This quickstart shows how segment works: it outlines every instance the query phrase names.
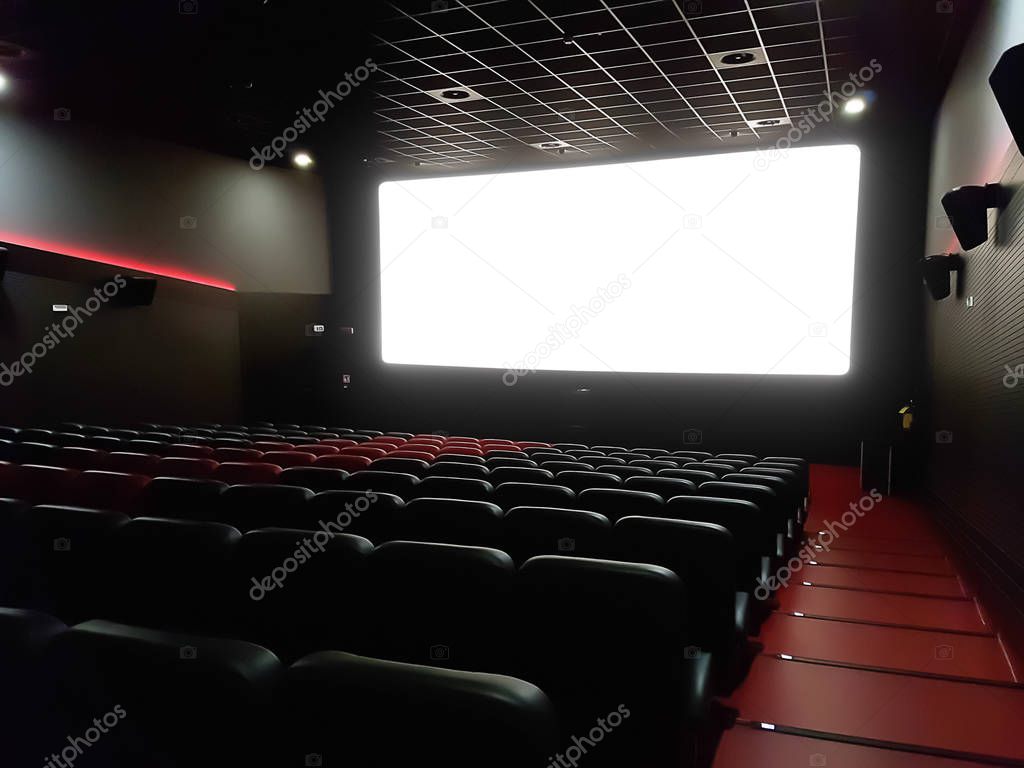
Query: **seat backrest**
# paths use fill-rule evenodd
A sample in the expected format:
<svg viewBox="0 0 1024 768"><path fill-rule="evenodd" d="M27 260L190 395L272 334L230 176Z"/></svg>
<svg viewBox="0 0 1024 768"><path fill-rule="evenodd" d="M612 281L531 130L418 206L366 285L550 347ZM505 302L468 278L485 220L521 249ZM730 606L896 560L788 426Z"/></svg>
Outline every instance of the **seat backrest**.
<svg viewBox="0 0 1024 768"><path fill-rule="evenodd" d="M220 464L214 472L212 478L229 484L248 483L276 483L282 470L280 466L272 463L251 463L228 462Z"/></svg>
<svg viewBox="0 0 1024 768"><path fill-rule="evenodd" d="M452 498L485 501L490 501L495 488L490 482L480 479L457 477L435 476L429 476L422 479L417 485L415 491L416 497Z"/></svg>
<svg viewBox="0 0 1024 768"><path fill-rule="evenodd" d="M349 473L343 470L317 466L299 466L283 469L277 480L282 484L308 488L315 492L344 489Z"/></svg>
<svg viewBox="0 0 1024 768"><path fill-rule="evenodd" d="M82 471L90 469L98 469L102 468L107 455L104 451L92 448L76 446L69 446L59 449L55 457L56 465Z"/></svg>
<svg viewBox="0 0 1024 768"><path fill-rule="evenodd" d="M490 502L459 499L427 497L411 501L406 508L407 518L405 531L401 534L402 538L415 541L498 548L502 546L503 514L501 508Z"/></svg>
<svg viewBox="0 0 1024 768"><path fill-rule="evenodd" d="M631 477L638 476L652 476L654 473L650 468L637 466L609 464L604 464L597 467L597 472L612 474L618 477L623 481Z"/></svg>
<svg viewBox="0 0 1024 768"><path fill-rule="evenodd" d="M105 538L102 574L103 587L98 596L97 616L127 623L169 630L216 634L230 630L230 617L225 608L224 592L230 558L241 535L237 529L223 524L140 517L116 528Z"/></svg>
<svg viewBox="0 0 1024 768"><path fill-rule="evenodd" d="M437 461L432 463L425 472L423 476L439 476L487 480L490 474L489 468L483 465L446 461Z"/></svg>
<svg viewBox="0 0 1024 768"><path fill-rule="evenodd" d="M491 465L488 480L492 485L497 486L503 483L510 482L541 483L550 483L554 478L554 474L549 470L537 467L517 466L495 466Z"/></svg>
<svg viewBox="0 0 1024 768"><path fill-rule="evenodd" d="M168 477L155 477L147 486L140 503L140 508L148 516L187 520L206 521L214 519L220 494L229 487L227 483L209 479Z"/></svg>
<svg viewBox="0 0 1024 768"><path fill-rule="evenodd" d="M346 454L339 454L337 455L328 455L319 457L314 463L314 466L344 470L349 473L359 471L367 468L372 464L372 459L368 457Z"/></svg>
<svg viewBox="0 0 1024 768"><path fill-rule="evenodd" d="M294 527L292 522L296 515L303 511L307 501L314 497L314 492L308 488L277 484L244 484L230 486L220 494L215 514L215 521L231 525L243 533L255 529L269 527Z"/></svg>
<svg viewBox="0 0 1024 768"><path fill-rule="evenodd" d="M408 501L417 495L420 479L416 475L407 473L386 471L375 471L371 469L353 473L347 478L345 486L346 490L373 491L394 494Z"/></svg>
<svg viewBox="0 0 1024 768"><path fill-rule="evenodd" d="M519 768L545 765L560 743L555 713L545 693L530 683L504 676L442 669L357 656L339 652L323 652L302 659L287 671L275 719L283 725L283 743L276 765L301 764L311 745L317 745L314 762L325 765L444 765L453 768L478 768L482 754L491 768ZM345 722L344 732L335 726Z"/></svg>
<svg viewBox="0 0 1024 768"><path fill-rule="evenodd" d="M261 461L281 467L281 469L296 466L305 466L314 464L318 458L315 454L294 450L292 451L270 451L263 454Z"/></svg>
<svg viewBox="0 0 1024 768"><path fill-rule="evenodd" d="M418 476L423 476L431 466L429 461L416 458L396 457L394 453L390 453L386 458L374 460L368 469L375 471L379 471L396 472Z"/></svg>
<svg viewBox="0 0 1024 768"><path fill-rule="evenodd" d="M588 489L597 488L621 488L622 480L618 475L608 472L572 471L560 471L555 477L555 483L571 488L577 494Z"/></svg>
<svg viewBox="0 0 1024 768"><path fill-rule="evenodd" d="M762 513L770 516L774 522L778 533L787 534L790 517L788 510L780 503L780 498L774 490L764 485L743 483L715 481L701 484L698 488L699 495L723 498L743 499L755 503L760 509Z"/></svg>
<svg viewBox="0 0 1024 768"><path fill-rule="evenodd" d="M506 511L518 506L547 506L571 508L575 506L576 493L566 486L558 485L531 483L510 482L501 484L495 488L492 500Z"/></svg>
<svg viewBox="0 0 1024 768"><path fill-rule="evenodd" d="M629 562L643 562L662 566L676 572L683 584L686 595L684 605L690 619L689 635L692 642L721 659L731 658L736 651L736 605L738 558L736 547L731 535L724 527L709 523L647 517L624 517L615 524L614 535L620 558Z"/></svg>
<svg viewBox="0 0 1024 768"><path fill-rule="evenodd" d="M578 509L530 506L519 506L511 509L505 514L503 530L504 540L502 548L519 564L536 555L559 555L598 558L610 556L611 524L607 518L599 513Z"/></svg>
<svg viewBox="0 0 1024 768"><path fill-rule="evenodd" d="M666 501L675 496L693 494L697 493L697 485L692 481L685 479L658 476L652 477L636 476L627 479L624 485L625 489L649 492L656 494Z"/></svg>
<svg viewBox="0 0 1024 768"><path fill-rule="evenodd" d="M230 604L241 638L265 646L287 661L315 651L359 647L366 620L362 599L366 588L364 581L366 562L374 547L368 539L348 534L280 528L268 528L247 532L237 544L231 566ZM332 605L327 611L310 609L331 595Z"/></svg>
<svg viewBox="0 0 1024 768"><path fill-rule="evenodd" d="M621 489L598 489L587 489L579 495L578 503L581 507L604 515L613 523L623 517L634 515L652 515L657 516L664 507L664 502L660 496L645 491Z"/></svg>
<svg viewBox="0 0 1024 768"><path fill-rule="evenodd" d="M52 707L54 734L81 734L83 725L101 718L105 726L103 736L88 746L88 760L99 765L152 765L157 754L164 765L218 765L240 760L253 766L261 761L272 741L271 695L282 670L279 660L267 649L239 641L169 633L93 619L54 636L46 652L47 665L58 671Z"/></svg>
<svg viewBox="0 0 1024 768"><path fill-rule="evenodd" d="M373 635L372 646L382 657L414 663L491 672L507 661L512 587L515 575L514 563L506 553L490 548L396 541L382 544L369 557L369 581L372 592L371 626Z"/></svg>
<svg viewBox="0 0 1024 768"><path fill-rule="evenodd" d="M593 471L596 469L595 465L579 461L549 460L544 460L539 463L540 468L545 469L553 473L557 473L563 471Z"/></svg>
<svg viewBox="0 0 1024 768"><path fill-rule="evenodd" d="M394 539L404 528L406 516L404 500L396 495L375 491L338 490L320 492L307 502L290 527L312 530L327 530L334 533L348 533L364 537L376 544Z"/></svg>
<svg viewBox="0 0 1024 768"><path fill-rule="evenodd" d="M687 480L692 482L699 487L700 483L718 480L717 475L713 472L696 469L663 469L658 471L657 476L662 477Z"/></svg>
<svg viewBox="0 0 1024 768"><path fill-rule="evenodd" d="M485 461L487 466L491 469L495 469L504 467L513 468L538 468L538 463L528 458L506 457L490 458L494 454L489 454Z"/></svg>
<svg viewBox="0 0 1024 768"><path fill-rule="evenodd" d="M160 459L154 471L154 476L202 479L211 477L219 465L217 461L210 458L182 457L166 457Z"/></svg>
<svg viewBox="0 0 1024 768"><path fill-rule="evenodd" d="M101 509L110 509L131 514L137 511L142 499L143 493L150 480L148 475L96 470L89 470L79 474L73 482L73 491L76 504Z"/></svg>

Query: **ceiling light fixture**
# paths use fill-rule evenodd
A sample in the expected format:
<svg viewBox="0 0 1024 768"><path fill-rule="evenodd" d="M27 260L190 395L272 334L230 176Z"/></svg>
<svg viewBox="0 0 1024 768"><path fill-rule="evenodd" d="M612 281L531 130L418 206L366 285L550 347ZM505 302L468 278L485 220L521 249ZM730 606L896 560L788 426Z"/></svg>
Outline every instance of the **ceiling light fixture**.
<svg viewBox="0 0 1024 768"><path fill-rule="evenodd" d="M850 99L844 104L843 109L844 113L848 115L855 115L864 112L867 106L866 101L861 97L857 96Z"/></svg>
<svg viewBox="0 0 1024 768"><path fill-rule="evenodd" d="M305 169L311 167L313 164L313 158L305 151L296 153L293 157L293 162L297 167Z"/></svg>
<svg viewBox="0 0 1024 768"><path fill-rule="evenodd" d="M748 126L755 129L781 127L791 125L791 119L787 117L777 117L775 118L767 118L747 121Z"/></svg>
<svg viewBox="0 0 1024 768"><path fill-rule="evenodd" d="M424 93L444 103L459 103L474 100L479 100L484 98L481 94L470 88L463 86L453 86L453 87L430 90Z"/></svg>
<svg viewBox="0 0 1024 768"><path fill-rule="evenodd" d="M4 73L0 72L0 92L6 91L8 86L8 78Z"/></svg>
<svg viewBox="0 0 1024 768"><path fill-rule="evenodd" d="M729 51L719 53L711 54L710 58L715 69L725 69L755 65L767 63L764 51L760 48Z"/></svg>

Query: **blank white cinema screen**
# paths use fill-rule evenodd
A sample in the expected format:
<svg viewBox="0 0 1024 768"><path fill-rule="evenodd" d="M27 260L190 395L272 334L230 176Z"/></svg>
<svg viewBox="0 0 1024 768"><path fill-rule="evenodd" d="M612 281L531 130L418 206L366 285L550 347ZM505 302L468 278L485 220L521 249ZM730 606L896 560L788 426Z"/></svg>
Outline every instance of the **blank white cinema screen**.
<svg viewBox="0 0 1024 768"><path fill-rule="evenodd" d="M518 371L548 370L686 373L842 375L849 370L860 155L856 145L794 148L785 153L743 152L597 166L386 182L379 186L382 325L382 358L385 363L490 368Z"/></svg>

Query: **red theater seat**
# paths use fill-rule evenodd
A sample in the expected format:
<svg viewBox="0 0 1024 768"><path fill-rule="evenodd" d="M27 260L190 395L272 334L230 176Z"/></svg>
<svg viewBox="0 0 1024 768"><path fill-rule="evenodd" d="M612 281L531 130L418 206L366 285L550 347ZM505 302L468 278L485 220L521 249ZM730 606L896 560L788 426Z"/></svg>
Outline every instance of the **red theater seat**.
<svg viewBox="0 0 1024 768"><path fill-rule="evenodd" d="M170 446L164 455L168 457L211 459L214 457L214 450L211 446L190 444L175 444Z"/></svg>
<svg viewBox="0 0 1024 768"><path fill-rule="evenodd" d="M514 444L520 448L552 448L551 444L541 442L525 441L519 441Z"/></svg>
<svg viewBox="0 0 1024 768"><path fill-rule="evenodd" d="M294 451L275 451L263 454L263 461L266 463L274 464L283 468L298 466L307 466L313 464L318 457L313 453Z"/></svg>
<svg viewBox="0 0 1024 768"><path fill-rule="evenodd" d="M294 449L295 445L289 442L267 441L259 441L253 443L253 448L262 451L285 451Z"/></svg>
<svg viewBox="0 0 1024 768"><path fill-rule="evenodd" d="M322 456L316 460L315 466L329 468L340 469L350 472L356 472L368 468L373 461L369 458L364 456L347 454L336 454L338 455Z"/></svg>
<svg viewBox="0 0 1024 768"><path fill-rule="evenodd" d="M23 465L14 467L14 477L10 483L12 496L35 504L60 503L71 500L73 494L72 485L79 472L73 469L36 465Z"/></svg>
<svg viewBox="0 0 1024 768"><path fill-rule="evenodd" d="M102 468L107 471L133 474L152 475L156 470L160 457L152 454L123 452L114 452L109 454L103 464Z"/></svg>
<svg viewBox="0 0 1024 768"><path fill-rule="evenodd" d="M335 454L339 452L339 447L331 445L319 444L302 444L295 447L295 451L313 454L315 456L319 456Z"/></svg>
<svg viewBox="0 0 1024 768"><path fill-rule="evenodd" d="M74 499L77 505L99 509L112 510L123 512L130 512L135 510L143 492L151 479L145 475L120 472L90 470L81 473L73 483Z"/></svg>
<svg viewBox="0 0 1024 768"><path fill-rule="evenodd" d="M322 440L318 445L323 445L336 447L340 449L342 448L356 446L360 444L357 441L345 438L336 438L332 439Z"/></svg>
<svg viewBox="0 0 1024 768"><path fill-rule="evenodd" d="M401 446L400 450L418 451L435 454L441 450L443 446L443 443L411 441Z"/></svg>
<svg viewBox="0 0 1024 768"><path fill-rule="evenodd" d="M375 439L361 444L359 447L366 448L377 448L389 453L397 449L397 446L390 443L379 442L379 439Z"/></svg>
<svg viewBox="0 0 1024 768"><path fill-rule="evenodd" d="M436 456L432 453L423 451L413 450L399 449L388 454L388 458L404 458L417 459L429 462L433 461Z"/></svg>
<svg viewBox="0 0 1024 768"><path fill-rule="evenodd" d="M221 447L214 450L213 458L219 462L259 462L263 456L263 452L257 449L247 448Z"/></svg>
<svg viewBox="0 0 1024 768"><path fill-rule="evenodd" d="M441 453L438 455L442 456L446 454L463 455L478 456L482 457L485 453L480 449L481 448L463 445L449 445L451 444L445 446Z"/></svg>
<svg viewBox="0 0 1024 768"><path fill-rule="evenodd" d="M159 461L156 471L156 476L199 479L209 478L218 467L218 462L210 458L166 457Z"/></svg>
<svg viewBox="0 0 1024 768"><path fill-rule="evenodd" d="M345 455L361 456L371 459L381 458L387 455L387 451L379 448L360 446L348 447L340 449L340 454Z"/></svg>
<svg viewBox="0 0 1024 768"><path fill-rule="evenodd" d="M250 463L228 462L219 465L210 478L231 484L248 483L275 483L281 471L280 465L269 463Z"/></svg>
<svg viewBox="0 0 1024 768"><path fill-rule="evenodd" d="M58 450L55 462L60 466L80 470L97 469L102 467L108 455L105 451L82 447L65 447Z"/></svg>

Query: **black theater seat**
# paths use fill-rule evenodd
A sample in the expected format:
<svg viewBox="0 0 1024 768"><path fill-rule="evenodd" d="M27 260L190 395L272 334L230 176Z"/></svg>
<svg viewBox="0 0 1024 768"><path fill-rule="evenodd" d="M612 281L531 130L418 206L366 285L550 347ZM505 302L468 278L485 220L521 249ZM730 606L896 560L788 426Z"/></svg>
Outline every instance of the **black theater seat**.
<svg viewBox="0 0 1024 768"><path fill-rule="evenodd" d="M326 652L305 657L286 671L275 718L283 738L274 765L375 766L447 766L451 768L478 768L483 762L490 768L542 768L561 746L557 723L551 704L543 692L530 683L504 676L441 669L362 657L339 652Z"/></svg>
<svg viewBox="0 0 1024 768"><path fill-rule="evenodd" d="M606 517L595 512L578 509L530 506L519 506L507 511L504 520L504 542L501 548L509 554L518 565L532 557L547 554L596 558L608 557L610 553L611 524Z"/></svg>
<svg viewBox="0 0 1024 768"><path fill-rule="evenodd" d="M369 468L372 471L382 471L403 473L418 476L422 476L427 472L431 465L428 461L412 458L384 458L373 461Z"/></svg>
<svg viewBox="0 0 1024 768"><path fill-rule="evenodd" d="M394 539L404 529L406 516L404 500L396 495L373 491L340 490L321 492L315 495L295 517L295 523L289 527L313 530L328 530L335 533L348 533L364 537L376 544Z"/></svg>
<svg viewBox="0 0 1024 768"><path fill-rule="evenodd" d="M708 655L687 653L693 618L686 613L683 584L673 571L656 565L556 556L530 558L520 569L516 655L523 677L536 683L553 699L565 733L584 733L624 705L629 715L601 745L604 765L634 765L638 749L646 756L665 758L657 765L688 765L693 756L682 757L693 725L705 715L710 695Z"/></svg>
<svg viewBox="0 0 1024 768"><path fill-rule="evenodd" d="M489 468L483 465L454 462L437 461L430 464L423 477L440 476L458 478L468 478L482 480L487 480L490 474Z"/></svg>
<svg viewBox="0 0 1024 768"><path fill-rule="evenodd" d="M353 473L346 479L345 490L374 491L393 494L407 500L414 498L418 493L418 487L420 480L416 475L397 472L365 470Z"/></svg>
<svg viewBox="0 0 1024 768"><path fill-rule="evenodd" d="M328 490L340 490L345 488L345 481L349 477L349 473L343 470L317 466L311 467L298 466L283 469L277 480L282 484L303 487L316 492Z"/></svg>
<svg viewBox="0 0 1024 768"><path fill-rule="evenodd" d="M307 501L314 497L314 492L307 488L295 486L266 484L233 485L220 494L216 508L214 521L233 526L243 533L254 529L268 527L295 527L292 523L293 518L303 510Z"/></svg>
<svg viewBox="0 0 1024 768"><path fill-rule="evenodd" d="M107 455L104 451L86 447L76 446L69 446L60 449L57 453L54 460L58 466L80 470L101 469Z"/></svg>
<svg viewBox="0 0 1024 768"><path fill-rule="evenodd" d="M227 483L214 480L204 479L157 477L152 480L147 487L140 502L140 507L147 516L200 521L214 521L221 493L229 487Z"/></svg>
<svg viewBox="0 0 1024 768"><path fill-rule="evenodd" d="M646 467L642 467L625 465L606 464L598 466L596 471L615 475L624 481L631 477L638 476L651 476L655 473L650 469Z"/></svg>
<svg viewBox="0 0 1024 768"><path fill-rule="evenodd" d="M268 648L287 661L318 650L341 650L358 647L367 630L363 599L367 586L364 581L366 560L374 547L368 539L353 535L294 529L268 528L246 533L236 545L233 559L229 602L240 637Z"/></svg>
<svg viewBox="0 0 1024 768"><path fill-rule="evenodd" d="M1 482L10 483L9 490L4 494L37 504L56 504L69 503L76 498L74 483L79 474L77 470L57 467L37 465L29 465L15 466L11 465L12 478L8 481Z"/></svg>
<svg viewBox="0 0 1024 768"><path fill-rule="evenodd" d="M712 460L697 462L684 464L682 469L694 469L701 471L712 472L719 478L725 475L736 471L737 469L728 464L717 463Z"/></svg>
<svg viewBox="0 0 1024 768"><path fill-rule="evenodd" d="M503 552L488 548L400 541L382 544L369 556L369 580L373 593L370 625L373 635L369 647L375 655L399 661L477 671L493 671L501 667L509 654L511 598L515 569L511 558Z"/></svg>
<svg viewBox="0 0 1024 768"><path fill-rule="evenodd" d="M102 577L103 588L97 596L101 606L97 611L98 617L172 631L186 631L216 634L229 628L230 618L226 611L224 590L227 584L228 564L241 533L233 527L217 523L184 521L142 517L135 519L115 529L105 538Z"/></svg>
<svg viewBox="0 0 1024 768"><path fill-rule="evenodd" d="M502 466L496 467L492 465L488 481L495 487L503 483L511 482L530 483L551 483L555 476L551 471L545 468L520 466Z"/></svg>
<svg viewBox="0 0 1024 768"><path fill-rule="evenodd" d="M573 457L560 451L553 451L549 449L531 449L527 451L529 458L539 464L548 461L576 461L575 457Z"/></svg>
<svg viewBox="0 0 1024 768"><path fill-rule="evenodd" d="M735 459L744 461L748 466L758 461L758 457L752 454L730 453L722 453L716 455L715 459Z"/></svg>
<svg viewBox="0 0 1024 768"><path fill-rule="evenodd" d="M739 559L738 581L739 587L753 595L759 578L766 576L771 561L778 556L778 539L774 521L760 510L753 502L740 499L718 498L707 495L674 497L666 506L663 516L676 519L717 524L729 530L737 547Z"/></svg>
<svg viewBox="0 0 1024 768"><path fill-rule="evenodd" d="M409 503L406 508L406 528L400 537L415 541L500 548L503 542L502 535L503 512L499 506L485 501L439 498L419 498Z"/></svg>
<svg viewBox="0 0 1024 768"><path fill-rule="evenodd" d="M52 729L48 727L54 716L50 694L53 688L52 672L43 655L52 640L66 630L66 625L54 617L37 611L0 607L0 678L3 682L3 697L6 704L2 709L4 715L0 720L0 739L3 745L4 764L9 765L36 765L41 756L52 753L55 745L61 745L67 737L64 733L51 740Z"/></svg>
<svg viewBox="0 0 1024 768"><path fill-rule="evenodd" d="M437 461L464 463L485 466L485 461L482 455L474 455L459 453L455 453L444 448L437 456Z"/></svg>
<svg viewBox="0 0 1024 768"><path fill-rule="evenodd" d="M99 717L108 730L86 749L87 763L112 768L135 768L158 765L179 768L236 764L260 765L273 741L272 692L282 670L279 660L266 649L244 642L156 631L104 621L88 621L54 637L47 652L46 663L61 674L53 696L53 745L67 744L68 734L79 736Z"/></svg>
<svg viewBox="0 0 1024 768"><path fill-rule="evenodd" d="M128 517L118 512L66 506L44 506L33 507L23 518L24 550L21 554L22 582L19 591L24 597L26 605L53 615L70 624L90 618L98 605L99 574L104 554L105 539L110 533L128 522Z"/></svg>
<svg viewBox="0 0 1024 768"><path fill-rule="evenodd" d="M761 512L772 520L777 534L784 539L789 535L791 515L783 506L782 501L773 489L759 484L728 482L716 481L701 484L698 488L699 495L725 498L740 499L750 501L757 505Z"/></svg>
<svg viewBox="0 0 1024 768"><path fill-rule="evenodd" d="M658 516L664 508L664 502L661 497L653 493L635 490L617 489L588 489L579 495L578 503L582 508L597 512L605 516L613 523L623 517L634 515L649 515Z"/></svg>
<svg viewBox="0 0 1024 768"><path fill-rule="evenodd" d="M724 527L710 523L648 517L625 517L616 522L613 532L620 559L630 562L644 562L668 568L677 574L684 585L685 597L684 605L690 619L689 642L709 652L717 669L724 675L723 680L735 680L738 670L739 653L745 642L749 596L737 588L738 552L731 534Z"/></svg>
<svg viewBox="0 0 1024 768"><path fill-rule="evenodd" d="M538 468L538 462L525 458L503 457L491 458L496 454L492 453L485 459L487 468L494 469L506 467L513 468L519 467L524 468Z"/></svg>
<svg viewBox="0 0 1024 768"><path fill-rule="evenodd" d="M685 479L657 476L653 477L635 476L626 480L624 486L625 490L637 490L656 494L666 501L675 496L696 494L697 486L694 482Z"/></svg>
<svg viewBox="0 0 1024 768"><path fill-rule="evenodd" d="M591 464L579 461L545 460L540 463L539 467L555 474L564 471L594 471L596 467ZM602 461L608 460L605 456Z"/></svg>
<svg viewBox="0 0 1024 768"><path fill-rule="evenodd" d="M506 511L518 506L548 506L572 508L575 504L576 495L569 487L547 484L510 482L502 484L494 490L493 501Z"/></svg>
<svg viewBox="0 0 1024 768"><path fill-rule="evenodd" d="M13 443L8 452L10 456L10 461L21 464L33 464L54 466L61 447L46 443L35 442L27 442Z"/></svg>
<svg viewBox="0 0 1024 768"><path fill-rule="evenodd" d="M629 466L636 467L646 468L655 473L663 469L672 469L677 468L677 464L669 460L647 459L637 459L629 462Z"/></svg>
<svg viewBox="0 0 1024 768"><path fill-rule="evenodd" d="M671 453L670 456L677 457L690 458L694 461L701 461L713 458L713 454L705 451L687 450L677 451Z"/></svg>
<svg viewBox="0 0 1024 768"><path fill-rule="evenodd" d="M578 494L588 489L605 488L621 488L622 480L618 475L607 472L574 471L570 470L557 473L555 477L555 482L570 488Z"/></svg>
<svg viewBox="0 0 1024 768"><path fill-rule="evenodd" d="M657 476L675 479L683 479L692 482L699 487L701 483L715 481L719 478L716 473L704 470L694 469L664 469L658 471Z"/></svg>
<svg viewBox="0 0 1024 768"><path fill-rule="evenodd" d="M484 480L469 478L438 476L424 477L416 487L416 497L456 498L472 500L490 501L495 487L489 482Z"/></svg>

